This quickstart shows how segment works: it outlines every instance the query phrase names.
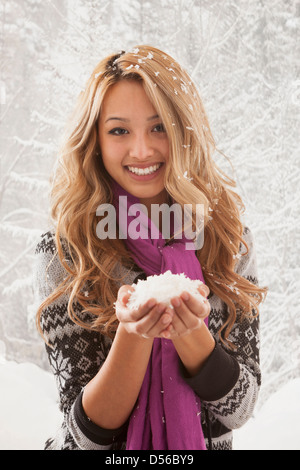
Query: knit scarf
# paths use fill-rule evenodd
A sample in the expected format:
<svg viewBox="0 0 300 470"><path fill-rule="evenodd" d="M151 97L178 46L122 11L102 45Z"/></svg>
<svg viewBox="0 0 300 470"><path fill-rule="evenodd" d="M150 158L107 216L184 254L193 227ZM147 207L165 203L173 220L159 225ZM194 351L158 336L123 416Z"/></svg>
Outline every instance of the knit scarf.
<svg viewBox="0 0 300 470"><path fill-rule="evenodd" d="M150 359L137 402L130 417L127 435L127 450L206 450L201 424L201 415L200 400L182 378L179 371L179 358L171 339L155 338ZM130 230L130 224L136 219L135 204L139 204L139 200L124 190L121 186L114 182L114 201L119 228L125 243L132 255L136 264L143 270L146 275L158 275L169 270L174 274L184 273L191 279L204 281L201 267L194 250L186 250L185 244L187 240L183 237L175 240L171 245L166 245L166 241L162 234L145 213L139 212L138 219L140 227L138 238Z"/></svg>

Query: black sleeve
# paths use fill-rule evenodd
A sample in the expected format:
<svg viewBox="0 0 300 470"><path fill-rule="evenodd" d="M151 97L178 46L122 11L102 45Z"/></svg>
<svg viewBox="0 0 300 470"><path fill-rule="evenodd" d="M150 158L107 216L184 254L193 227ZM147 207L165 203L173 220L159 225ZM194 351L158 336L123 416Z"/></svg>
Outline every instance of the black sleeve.
<svg viewBox="0 0 300 470"><path fill-rule="evenodd" d="M203 366L197 374L190 377L180 360L180 368L182 376L186 382L195 392L199 396L201 400L208 401L213 401L218 400L225 396L235 385L239 377L240 369L238 361L224 350L220 344L216 343L215 347Z"/></svg>
<svg viewBox="0 0 300 470"><path fill-rule="evenodd" d="M128 421L118 429L106 429L99 426L91 421L87 416L83 408L82 404L82 400L83 390L78 396L75 402L74 409L74 417L78 427L85 436L93 442L100 445L108 445L120 439L124 436L124 440L126 440L126 436L128 424Z"/></svg>

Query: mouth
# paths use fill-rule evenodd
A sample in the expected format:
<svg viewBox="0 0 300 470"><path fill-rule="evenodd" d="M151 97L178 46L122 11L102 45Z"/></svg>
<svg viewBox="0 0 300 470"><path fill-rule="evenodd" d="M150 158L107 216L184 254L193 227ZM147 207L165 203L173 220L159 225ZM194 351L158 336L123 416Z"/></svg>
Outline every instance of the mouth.
<svg viewBox="0 0 300 470"><path fill-rule="evenodd" d="M143 176L152 175L156 173L162 167L163 163L159 163L151 165L150 165L146 167L128 166L126 166L126 167L130 173L131 173L138 176Z"/></svg>

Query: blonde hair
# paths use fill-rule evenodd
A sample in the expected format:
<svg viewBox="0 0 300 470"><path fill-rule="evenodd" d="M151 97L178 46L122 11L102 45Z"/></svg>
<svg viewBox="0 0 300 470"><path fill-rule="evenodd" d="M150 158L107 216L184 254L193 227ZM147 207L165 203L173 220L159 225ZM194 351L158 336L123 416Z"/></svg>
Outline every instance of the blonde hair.
<svg viewBox="0 0 300 470"><path fill-rule="evenodd" d="M69 275L42 304L36 314L39 331L42 311L65 292L69 294L68 312L73 321L86 328L95 328L108 335L113 335L118 323L114 310L114 305L120 280L115 273L119 262L130 269L134 268L134 263L122 240L100 240L96 234L96 208L103 203L112 203L112 194L109 175L102 164L97 128L102 103L108 89L120 80L139 80L157 112L161 118L168 136L170 148L169 160L165 173L165 187L171 197L179 204L203 204L205 209L204 245L197 253L206 282L211 291L221 298L228 305L228 316L220 331L221 340L229 345L228 335L239 314L241 318L258 314L258 307L266 291L240 276L234 271L236 258L243 240L243 227L239 215L243 208L242 201L233 189L235 183L220 170L212 160L212 155L216 148L205 111L197 89L186 71L169 55L155 48L142 45L130 51L112 55L104 59L97 65L80 96L66 132L65 141L53 181L51 213L56 225L56 242L59 259ZM93 320L88 324L74 308L76 302L84 311L93 314ZM213 209L213 217L209 217L208 208ZM71 263L66 261L66 251L71 258Z"/></svg>

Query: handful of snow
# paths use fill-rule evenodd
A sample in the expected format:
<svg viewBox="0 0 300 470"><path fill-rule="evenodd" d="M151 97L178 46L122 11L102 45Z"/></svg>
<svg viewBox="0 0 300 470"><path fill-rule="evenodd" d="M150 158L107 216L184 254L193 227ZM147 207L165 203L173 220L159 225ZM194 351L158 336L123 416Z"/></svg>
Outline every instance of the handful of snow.
<svg viewBox="0 0 300 470"><path fill-rule="evenodd" d="M137 284L132 286L134 286L134 290L131 295L127 304L127 307L131 309L135 309L146 302L151 298L155 298L157 302L165 303L173 308L170 302L172 298L179 295L184 291L188 292L202 301L206 300L198 291L199 286L204 283L199 280L192 280L183 273L179 274L172 274L170 270L163 274L148 276L146 280L138 280Z"/></svg>

